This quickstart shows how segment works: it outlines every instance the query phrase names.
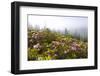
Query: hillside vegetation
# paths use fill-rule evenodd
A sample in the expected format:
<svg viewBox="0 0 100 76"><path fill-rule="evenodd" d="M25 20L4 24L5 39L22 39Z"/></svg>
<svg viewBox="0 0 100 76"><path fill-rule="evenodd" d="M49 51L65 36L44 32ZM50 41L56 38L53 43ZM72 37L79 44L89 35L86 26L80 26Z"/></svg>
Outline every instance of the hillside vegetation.
<svg viewBox="0 0 100 76"><path fill-rule="evenodd" d="M88 45L86 40L82 40L78 37L75 37L68 33L68 32L64 34L61 33L56 31L51 31L50 29L46 28L40 30L35 28L31 29L28 29L28 59L29 61L36 60L50 60L65 59L75 59L86 58L88 57L87 53L88 55L87 51L88 49Z"/></svg>

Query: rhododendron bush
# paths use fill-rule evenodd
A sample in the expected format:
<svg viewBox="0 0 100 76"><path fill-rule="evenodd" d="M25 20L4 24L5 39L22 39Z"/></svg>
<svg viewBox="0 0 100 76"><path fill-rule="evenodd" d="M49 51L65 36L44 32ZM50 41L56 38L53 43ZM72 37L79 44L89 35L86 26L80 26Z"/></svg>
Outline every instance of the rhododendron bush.
<svg viewBox="0 0 100 76"><path fill-rule="evenodd" d="M28 29L28 59L29 61L36 60L49 60L64 59L75 59L86 58L88 57L87 53L88 55L88 44L86 40L83 40L77 37L75 37L67 32L66 34L62 34L62 33L55 31L51 31L50 29L46 28L40 30L35 28L31 29Z"/></svg>

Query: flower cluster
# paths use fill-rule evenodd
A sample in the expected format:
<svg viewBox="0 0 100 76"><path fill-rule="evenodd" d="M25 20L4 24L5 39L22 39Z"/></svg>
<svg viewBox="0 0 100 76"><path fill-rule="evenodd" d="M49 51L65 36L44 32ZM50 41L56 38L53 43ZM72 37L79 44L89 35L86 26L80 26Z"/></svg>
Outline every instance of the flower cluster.
<svg viewBox="0 0 100 76"><path fill-rule="evenodd" d="M36 31L38 30L34 29L31 29L33 30L28 30L28 60L48 60L63 59L76 59L83 58L87 58L88 54L87 56L87 51L88 47L87 46L87 42L85 42L76 38L71 35L67 33L67 35L62 34L54 31L48 30L50 29L44 29Z"/></svg>

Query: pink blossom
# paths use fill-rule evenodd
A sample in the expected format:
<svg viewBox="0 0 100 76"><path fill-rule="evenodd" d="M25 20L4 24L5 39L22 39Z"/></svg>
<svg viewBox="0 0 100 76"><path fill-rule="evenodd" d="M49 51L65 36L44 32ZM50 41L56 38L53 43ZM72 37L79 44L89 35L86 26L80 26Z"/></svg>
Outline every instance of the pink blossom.
<svg viewBox="0 0 100 76"><path fill-rule="evenodd" d="M72 50L77 50L77 48L72 46L71 49Z"/></svg>

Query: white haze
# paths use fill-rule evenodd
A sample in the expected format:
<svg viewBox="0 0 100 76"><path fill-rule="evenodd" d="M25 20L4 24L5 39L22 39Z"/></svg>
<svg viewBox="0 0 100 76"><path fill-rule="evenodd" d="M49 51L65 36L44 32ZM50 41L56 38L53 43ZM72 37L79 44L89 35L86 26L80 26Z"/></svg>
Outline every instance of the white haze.
<svg viewBox="0 0 100 76"><path fill-rule="evenodd" d="M36 27L40 29L47 28L49 28L51 30L58 31L64 34L65 33L65 29L67 29L68 33L72 34L73 36L77 36L83 38L83 39L87 39L88 35L88 17L74 16L65 16L67 17L63 16L49 16L35 15L29 15L28 18L28 27L30 28L35 27L36 29Z"/></svg>
<svg viewBox="0 0 100 76"><path fill-rule="evenodd" d="M36 15L29 15L28 18L28 25L33 27L38 26L39 26L40 29L44 28L45 27L46 27L52 30L58 30L62 31L65 30L66 27L68 30L75 30L83 28L87 28L88 26L88 18L86 17L79 17L75 16L77 17L73 16L75 17L70 16L66 17L68 16L64 17L63 15L63 17L59 16L44 16L40 15L42 16L38 15L40 16Z"/></svg>

